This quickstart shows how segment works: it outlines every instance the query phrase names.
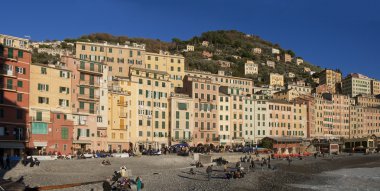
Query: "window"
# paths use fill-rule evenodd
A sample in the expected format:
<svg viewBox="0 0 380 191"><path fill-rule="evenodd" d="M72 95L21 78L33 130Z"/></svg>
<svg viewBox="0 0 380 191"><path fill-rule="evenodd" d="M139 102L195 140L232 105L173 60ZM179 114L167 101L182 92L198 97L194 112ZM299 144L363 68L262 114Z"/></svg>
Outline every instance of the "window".
<svg viewBox="0 0 380 191"><path fill-rule="evenodd" d="M33 122L32 125L32 134L48 134L47 127L47 123Z"/></svg>
<svg viewBox="0 0 380 191"><path fill-rule="evenodd" d="M22 50L18 50L18 58L23 58L23 51Z"/></svg>
<svg viewBox="0 0 380 191"><path fill-rule="evenodd" d="M47 84L42 84L38 83L38 90L41 91L49 91L49 85Z"/></svg>
<svg viewBox="0 0 380 191"><path fill-rule="evenodd" d="M19 108L16 112L16 119L22 119L23 117L23 115L24 111L20 109Z"/></svg>
<svg viewBox="0 0 380 191"><path fill-rule="evenodd" d="M80 109L84 109L84 102L79 102L79 107Z"/></svg>
<svg viewBox="0 0 380 191"><path fill-rule="evenodd" d="M16 67L16 72L19 74L26 74L26 69L21 67Z"/></svg>
<svg viewBox="0 0 380 191"><path fill-rule="evenodd" d="M43 104L49 104L49 98L43 97L38 97L38 103Z"/></svg>
<svg viewBox="0 0 380 191"><path fill-rule="evenodd" d="M45 67L41 67L41 74L47 74L47 69Z"/></svg>
<svg viewBox="0 0 380 191"><path fill-rule="evenodd" d="M18 87L23 87L23 81L18 81L17 84Z"/></svg>
<svg viewBox="0 0 380 191"><path fill-rule="evenodd" d="M21 98L23 98L22 93L17 93L17 101L20 102L24 99Z"/></svg>
<svg viewBox="0 0 380 191"><path fill-rule="evenodd" d="M8 58L13 58L13 51L14 53L13 49L14 48L8 48Z"/></svg>
<svg viewBox="0 0 380 191"><path fill-rule="evenodd" d="M4 116L4 112L3 108L0 108L0 118L3 118Z"/></svg>
<svg viewBox="0 0 380 191"><path fill-rule="evenodd" d="M69 139L69 132L67 127L62 127L61 130L61 138L64 139Z"/></svg>
<svg viewBox="0 0 380 191"><path fill-rule="evenodd" d="M7 79L7 89L14 89L13 86L13 80L11 79Z"/></svg>

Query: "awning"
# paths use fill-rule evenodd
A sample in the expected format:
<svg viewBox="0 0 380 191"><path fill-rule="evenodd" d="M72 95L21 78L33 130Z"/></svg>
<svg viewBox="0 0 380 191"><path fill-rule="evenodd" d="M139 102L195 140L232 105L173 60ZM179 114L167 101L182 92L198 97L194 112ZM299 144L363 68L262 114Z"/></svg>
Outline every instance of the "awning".
<svg viewBox="0 0 380 191"><path fill-rule="evenodd" d="M36 147L46 147L47 146L47 142L33 142L33 145Z"/></svg>
<svg viewBox="0 0 380 191"><path fill-rule="evenodd" d="M16 149L24 149L25 147L24 143L16 142L0 142L0 148Z"/></svg>
<svg viewBox="0 0 380 191"><path fill-rule="evenodd" d="M91 141L87 140L74 140L73 143L76 144L91 144Z"/></svg>

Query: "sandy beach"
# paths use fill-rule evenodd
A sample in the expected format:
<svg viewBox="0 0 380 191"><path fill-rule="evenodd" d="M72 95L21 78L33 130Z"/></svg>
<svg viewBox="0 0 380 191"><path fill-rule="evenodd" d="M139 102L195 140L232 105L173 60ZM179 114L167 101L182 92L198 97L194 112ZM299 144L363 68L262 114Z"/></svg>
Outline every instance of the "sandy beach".
<svg viewBox="0 0 380 191"><path fill-rule="evenodd" d="M372 155L366 155L359 154L352 156L344 155L332 157L321 158L308 157L303 160L294 159L289 167L286 160L276 159L271 161L272 166L275 166L277 170L261 169L256 161L255 171L250 170L244 178L240 179L224 179L224 173L222 167L214 166L211 181L207 181L205 167L195 169L196 175L189 174L190 164L194 162L191 157L181 157L173 155L157 156L147 156L127 158L109 158L111 165L107 166L101 166L102 159L68 160L43 161L39 167L25 167L19 164L10 171L3 173L5 178L19 179L22 175L25 184L31 187L77 183L93 181L104 181L110 178L115 170L119 170L120 166L125 165L132 170L132 177L141 176L145 186L144 190L187 191L215 190L319 190L351 190L362 190L363 187L369 189L379 187L378 179L380 176L380 171L374 171L373 168L380 167L380 155L376 154ZM105 182L69 188L60 190L84 191L95 190L93 191L109 190L109 185ZM248 169L249 163L242 163L243 168ZM352 184L349 186L340 186L336 183L345 184ZM346 175L359 173L359 176L348 176ZM229 167L233 168L236 163L230 163ZM352 181L346 183L345 178ZM359 180L358 177L365 177Z"/></svg>

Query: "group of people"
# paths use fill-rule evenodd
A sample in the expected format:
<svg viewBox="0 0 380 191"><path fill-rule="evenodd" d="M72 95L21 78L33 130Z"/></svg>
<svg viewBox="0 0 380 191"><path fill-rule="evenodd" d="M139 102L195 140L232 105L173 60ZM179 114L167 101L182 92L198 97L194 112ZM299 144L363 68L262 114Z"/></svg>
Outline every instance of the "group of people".
<svg viewBox="0 0 380 191"><path fill-rule="evenodd" d="M40 165L40 161L36 158L30 157L29 158L25 155L22 161L23 165L26 166L29 164L30 164L30 167L34 167L34 165L38 166Z"/></svg>

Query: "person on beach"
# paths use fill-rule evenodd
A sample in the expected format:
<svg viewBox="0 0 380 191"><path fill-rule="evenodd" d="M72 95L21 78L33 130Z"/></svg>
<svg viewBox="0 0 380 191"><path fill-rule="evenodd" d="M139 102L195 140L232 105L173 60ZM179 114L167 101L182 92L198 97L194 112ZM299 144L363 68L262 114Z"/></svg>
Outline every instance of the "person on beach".
<svg viewBox="0 0 380 191"><path fill-rule="evenodd" d="M10 155L7 155L6 160L6 164L5 169L11 169L10 160Z"/></svg>
<svg viewBox="0 0 380 191"><path fill-rule="evenodd" d="M209 166L206 168L206 170L207 175L209 182L211 179L211 174L213 170L212 167L213 165Z"/></svg>
<svg viewBox="0 0 380 191"><path fill-rule="evenodd" d="M137 177L136 179L137 191L141 191L142 187L142 182L140 178L141 177Z"/></svg>
<svg viewBox="0 0 380 191"><path fill-rule="evenodd" d="M254 160L251 160L251 163L250 168L254 169L255 167L255 165Z"/></svg>

